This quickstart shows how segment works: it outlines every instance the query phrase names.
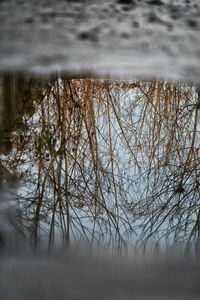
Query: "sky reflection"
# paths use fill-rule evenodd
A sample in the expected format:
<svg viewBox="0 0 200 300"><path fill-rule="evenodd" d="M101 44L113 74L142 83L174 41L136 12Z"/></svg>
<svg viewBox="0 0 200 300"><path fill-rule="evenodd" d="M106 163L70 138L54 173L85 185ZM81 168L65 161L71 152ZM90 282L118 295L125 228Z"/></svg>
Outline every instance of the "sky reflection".
<svg viewBox="0 0 200 300"><path fill-rule="evenodd" d="M16 229L36 247L42 242L51 247L57 243L65 245L83 243L91 246L104 245L122 250L131 244L138 248L158 250L181 246L185 251L199 252L200 211L199 206L199 121L200 97L199 90L194 86L180 83L176 84L159 81L118 81L83 79L72 79L64 75L44 79L30 79L17 74L1 78L1 117L0 121L1 125L1 160L0 164L1 180L1 190L12 186L12 195L9 200L17 206L13 217Z"/></svg>

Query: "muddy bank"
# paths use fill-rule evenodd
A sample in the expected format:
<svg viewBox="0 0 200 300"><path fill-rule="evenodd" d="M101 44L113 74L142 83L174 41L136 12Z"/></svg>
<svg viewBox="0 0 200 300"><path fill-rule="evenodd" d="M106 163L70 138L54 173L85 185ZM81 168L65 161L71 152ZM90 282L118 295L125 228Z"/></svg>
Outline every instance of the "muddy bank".
<svg viewBox="0 0 200 300"><path fill-rule="evenodd" d="M56 69L75 72L93 72L101 74L105 77L109 75L116 78L149 77L158 77L172 79L186 79L192 81L198 81L200 73L199 51L200 47L199 17L200 9L199 2L195 0L189 1L151 0L147 1L130 0L89 1L40 1L35 0L31 2L16 0L0 1L0 34L1 38L0 51L0 71L13 69L28 70L40 72L48 72Z"/></svg>

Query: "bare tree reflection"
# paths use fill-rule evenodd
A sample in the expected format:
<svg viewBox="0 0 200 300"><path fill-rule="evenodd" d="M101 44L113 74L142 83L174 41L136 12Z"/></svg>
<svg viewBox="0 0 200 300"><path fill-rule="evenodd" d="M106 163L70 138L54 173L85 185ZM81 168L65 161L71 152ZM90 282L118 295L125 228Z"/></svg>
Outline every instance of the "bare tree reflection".
<svg viewBox="0 0 200 300"><path fill-rule="evenodd" d="M49 247L61 238L63 243L67 245L72 242L106 243L110 245L126 246L133 233L137 235L137 246L146 247L148 242L153 242L158 248L165 240L167 247L182 243L186 249L199 251L200 243L199 169L199 126L200 94L195 87L185 84L171 84L158 81L146 82L70 79L63 76L55 77L42 89L42 102L35 97L31 103L31 112L27 108L21 117L21 130L16 126L12 133L12 149L8 155L1 158L1 166L20 176L21 184L16 197L19 215L15 223L25 235L30 235L36 247L41 237L48 236Z"/></svg>

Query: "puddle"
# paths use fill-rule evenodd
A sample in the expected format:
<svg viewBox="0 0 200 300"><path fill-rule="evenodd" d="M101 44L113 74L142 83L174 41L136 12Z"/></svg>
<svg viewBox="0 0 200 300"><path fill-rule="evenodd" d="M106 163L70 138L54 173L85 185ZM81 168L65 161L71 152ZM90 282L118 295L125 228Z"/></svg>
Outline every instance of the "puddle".
<svg viewBox="0 0 200 300"><path fill-rule="evenodd" d="M198 225L199 215L199 193L200 189L199 176L199 125L200 93L198 87L190 84L155 81L123 81L92 79L73 79L63 74L45 78L30 78L17 74L0 77L1 85L1 125L0 129L1 141L0 145L1 163L1 186L5 193L11 187L10 201L16 205L15 224L19 231L33 243L35 247L41 243L52 247L55 243L72 244L90 243L91 248L99 244L123 250L129 243L139 248L168 249L180 246L189 251L199 251Z"/></svg>
<svg viewBox="0 0 200 300"><path fill-rule="evenodd" d="M198 1L138 0L78 1L48 0L41 3L35 0L30 3L22 0L1 0L0 5L0 232L0 298L4 300L23 299L113 299L199 299L200 207L199 199L200 189L200 138L199 40L199 17L200 7Z"/></svg>
<svg viewBox="0 0 200 300"><path fill-rule="evenodd" d="M191 261L199 252L199 142L200 93L198 87L192 84L157 81L123 81L73 78L64 74L42 77L32 77L16 73L0 76L0 153L1 193L0 212L1 216L0 243L3 251L0 262L1 266L0 294L6 299L13 299L13 294L20 299L25 299L35 290L40 298L56 299L70 296L70 299L145 299L168 299L177 294L176 300L186 295L192 299L197 299L199 292L198 288L199 266L197 260ZM51 256L45 254L47 249L56 251ZM35 249L37 254L33 254L26 249ZM119 261L111 259L111 254L118 257ZM92 256L88 257L88 249ZM183 257L187 254L187 262ZM108 268L106 275L104 266ZM78 281L79 289L75 289Z"/></svg>

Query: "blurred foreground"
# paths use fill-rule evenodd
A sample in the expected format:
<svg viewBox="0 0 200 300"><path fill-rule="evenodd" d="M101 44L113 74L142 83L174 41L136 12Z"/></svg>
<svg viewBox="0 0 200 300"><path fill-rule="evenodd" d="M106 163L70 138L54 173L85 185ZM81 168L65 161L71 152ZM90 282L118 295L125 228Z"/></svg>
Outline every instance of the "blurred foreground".
<svg viewBox="0 0 200 300"><path fill-rule="evenodd" d="M145 263L139 260L120 260L104 258L93 258L86 256L83 251L75 254L68 252L63 255L46 256L42 255L35 256L22 254L13 256L0 257L0 294L1 300L36 300L55 300L59 299L76 300L108 300L112 299L121 300L136 299L147 300L151 299L168 300L172 299L177 300L195 300L199 299L200 293L199 280L200 272L199 263L184 261L176 262L172 260L169 262L166 261L161 263L149 261Z"/></svg>

